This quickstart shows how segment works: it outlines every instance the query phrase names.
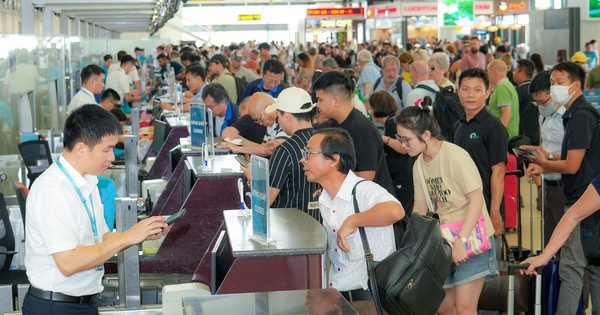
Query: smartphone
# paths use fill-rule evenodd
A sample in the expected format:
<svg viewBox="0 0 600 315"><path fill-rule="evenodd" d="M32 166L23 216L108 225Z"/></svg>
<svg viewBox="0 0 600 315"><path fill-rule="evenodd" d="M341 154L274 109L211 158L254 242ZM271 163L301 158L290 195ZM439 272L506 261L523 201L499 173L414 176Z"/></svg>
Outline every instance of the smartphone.
<svg viewBox="0 0 600 315"><path fill-rule="evenodd" d="M186 212L186 210L187 209L183 208L181 210L174 214L169 216L165 222L168 226L169 225L183 218Z"/></svg>
<svg viewBox="0 0 600 315"><path fill-rule="evenodd" d="M248 161L245 157L244 155L238 155L234 158L241 164L239 165L243 166L244 168L248 168Z"/></svg>
<svg viewBox="0 0 600 315"><path fill-rule="evenodd" d="M513 148L513 151L517 158L527 162L533 163L534 161L531 156L535 156L535 152L533 152L530 150L523 149L519 148Z"/></svg>

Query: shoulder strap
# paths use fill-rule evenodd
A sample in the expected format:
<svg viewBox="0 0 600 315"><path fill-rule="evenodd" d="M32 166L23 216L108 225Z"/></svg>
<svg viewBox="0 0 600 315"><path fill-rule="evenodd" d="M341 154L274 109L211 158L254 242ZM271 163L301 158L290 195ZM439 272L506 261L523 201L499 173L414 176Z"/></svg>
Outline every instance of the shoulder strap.
<svg viewBox="0 0 600 315"><path fill-rule="evenodd" d="M426 90L436 94L436 95L441 92L439 91L437 91L430 87L431 86L424 85L420 85L416 87L419 88L424 89Z"/></svg>
<svg viewBox="0 0 600 315"><path fill-rule="evenodd" d="M381 81L382 80L382 76L380 76L375 82L373 86L373 90L375 90Z"/></svg>
<svg viewBox="0 0 600 315"><path fill-rule="evenodd" d="M421 160L416 163L420 177L421 185L423 190L424 196L427 202L428 206L428 211L436 212L436 209L430 197L426 187L426 182L423 169L422 170L423 157L421 157Z"/></svg>
<svg viewBox="0 0 600 315"><path fill-rule="evenodd" d="M378 290L377 280L375 276L373 256L371 252L370 248L364 227L360 227L358 228L365 255L371 291L378 315L384 315L382 308ZM359 184L368 180L359 180L355 185L352 190L353 203L354 207L354 211L356 214L360 213L356 196L356 189Z"/></svg>
<svg viewBox="0 0 600 315"><path fill-rule="evenodd" d="M403 92L402 85L403 80L402 76L398 76L397 80L396 81L396 92L398 95L400 100L402 101L402 90Z"/></svg>

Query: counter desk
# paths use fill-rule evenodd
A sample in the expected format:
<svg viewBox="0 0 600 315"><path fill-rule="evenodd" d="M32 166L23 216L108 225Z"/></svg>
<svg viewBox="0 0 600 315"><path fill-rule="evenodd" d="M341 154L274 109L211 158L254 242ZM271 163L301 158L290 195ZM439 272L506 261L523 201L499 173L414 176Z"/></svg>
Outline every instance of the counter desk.
<svg viewBox="0 0 600 315"><path fill-rule="evenodd" d="M264 246L250 240L252 233L252 219L238 216L239 210L227 210L223 212L227 234L233 261L229 270L217 290L217 294L309 289L318 289L324 287L324 254L326 249L327 239L326 232L320 223L309 215L297 209L287 209L271 208L270 213L270 235L274 243Z"/></svg>

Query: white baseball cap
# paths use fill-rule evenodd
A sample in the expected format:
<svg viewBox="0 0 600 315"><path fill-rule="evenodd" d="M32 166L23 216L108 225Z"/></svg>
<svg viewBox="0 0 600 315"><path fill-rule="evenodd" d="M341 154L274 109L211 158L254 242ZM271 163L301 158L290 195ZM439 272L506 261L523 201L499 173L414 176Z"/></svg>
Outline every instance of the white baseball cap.
<svg viewBox="0 0 600 315"><path fill-rule="evenodd" d="M283 112L294 113L304 113L309 112L316 106L312 102L311 95L310 97L309 93L302 89L297 87L290 87L283 90L278 96L275 103L265 108L265 112L268 113L274 112L275 110L279 110Z"/></svg>

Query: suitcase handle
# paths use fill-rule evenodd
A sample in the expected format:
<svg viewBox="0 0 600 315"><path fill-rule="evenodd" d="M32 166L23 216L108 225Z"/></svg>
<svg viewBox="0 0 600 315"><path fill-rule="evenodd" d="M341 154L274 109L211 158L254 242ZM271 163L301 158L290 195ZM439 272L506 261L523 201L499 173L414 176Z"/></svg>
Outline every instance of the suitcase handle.
<svg viewBox="0 0 600 315"><path fill-rule="evenodd" d="M523 172L520 170L510 170L512 171L507 171L505 172L505 176L513 175L522 176Z"/></svg>
<svg viewBox="0 0 600 315"><path fill-rule="evenodd" d="M530 264L517 264L513 265L511 263L508 267L508 273L509 275L513 275L516 271L525 269L529 268Z"/></svg>

